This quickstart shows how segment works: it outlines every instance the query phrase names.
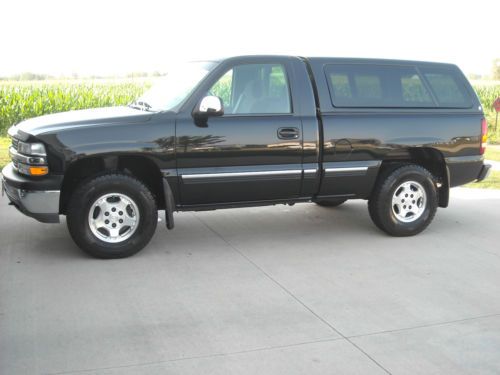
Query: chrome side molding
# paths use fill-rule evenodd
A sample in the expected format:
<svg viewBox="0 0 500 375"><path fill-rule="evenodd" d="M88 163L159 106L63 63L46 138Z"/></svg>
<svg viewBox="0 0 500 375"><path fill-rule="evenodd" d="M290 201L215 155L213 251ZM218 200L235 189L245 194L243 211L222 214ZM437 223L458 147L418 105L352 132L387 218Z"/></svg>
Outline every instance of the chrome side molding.
<svg viewBox="0 0 500 375"><path fill-rule="evenodd" d="M182 177L184 179L212 178L237 177L265 176L282 175L297 175L302 173L302 170L275 170L271 171L263 171L241 172L234 172L212 173L186 174L183 174Z"/></svg>
<svg viewBox="0 0 500 375"><path fill-rule="evenodd" d="M325 168L325 172L350 172L363 171L367 171L368 169L368 167L337 167L333 168Z"/></svg>

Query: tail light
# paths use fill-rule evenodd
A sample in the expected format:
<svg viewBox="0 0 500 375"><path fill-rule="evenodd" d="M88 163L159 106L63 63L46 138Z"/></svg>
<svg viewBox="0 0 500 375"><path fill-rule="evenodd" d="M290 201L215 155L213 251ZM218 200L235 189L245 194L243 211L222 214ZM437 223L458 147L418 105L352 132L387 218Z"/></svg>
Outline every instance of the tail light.
<svg viewBox="0 0 500 375"><path fill-rule="evenodd" d="M488 127L487 122L485 118L483 118L481 122L481 140L480 153L481 155L484 154L487 145L488 131Z"/></svg>

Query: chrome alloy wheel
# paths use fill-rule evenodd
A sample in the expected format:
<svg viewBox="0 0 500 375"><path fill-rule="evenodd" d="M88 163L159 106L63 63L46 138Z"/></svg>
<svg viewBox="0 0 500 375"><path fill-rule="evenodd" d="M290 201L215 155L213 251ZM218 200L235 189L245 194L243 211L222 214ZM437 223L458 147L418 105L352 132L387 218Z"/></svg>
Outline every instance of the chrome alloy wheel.
<svg viewBox="0 0 500 375"><path fill-rule="evenodd" d="M413 181L406 181L397 187L394 192L392 199L392 211L394 215L399 221L407 223L412 222L421 217L425 210L426 206L426 192L424 188L420 183Z"/></svg>
<svg viewBox="0 0 500 375"><path fill-rule="evenodd" d="M111 193L99 197L92 205L89 212L88 219L89 226L93 234L102 241L109 243L118 243L124 241L132 236L137 229L140 219L139 209L136 203L129 197L120 193Z"/></svg>

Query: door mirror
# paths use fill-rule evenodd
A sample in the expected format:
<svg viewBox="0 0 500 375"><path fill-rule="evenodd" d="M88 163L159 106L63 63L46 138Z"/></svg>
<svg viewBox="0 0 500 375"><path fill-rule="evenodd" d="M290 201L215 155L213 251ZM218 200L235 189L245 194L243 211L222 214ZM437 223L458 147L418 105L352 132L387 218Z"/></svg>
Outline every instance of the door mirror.
<svg viewBox="0 0 500 375"><path fill-rule="evenodd" d="M194 112L195 116L201 117L222 116L224 112L223 104L221 98L214 96L205 96L201 101Z"/></svg>

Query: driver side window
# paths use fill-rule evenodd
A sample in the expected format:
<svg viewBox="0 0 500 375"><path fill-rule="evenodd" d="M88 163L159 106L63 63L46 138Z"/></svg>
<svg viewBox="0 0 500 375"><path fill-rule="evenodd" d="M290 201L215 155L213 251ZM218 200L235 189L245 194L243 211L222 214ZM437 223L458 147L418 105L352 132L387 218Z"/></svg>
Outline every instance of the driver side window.
<svg viewBox="0 0 500 375"><path fill-rule="evenodd" d="M279 64L247 64L234 67L223 75L213 86L210 90L210 94L220 97L223 101L225 114L286 114L291 113L291 103L288 82L286 75L284 66Z"/></svg>

